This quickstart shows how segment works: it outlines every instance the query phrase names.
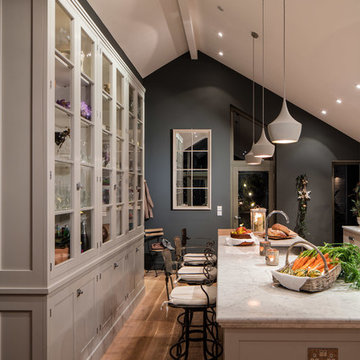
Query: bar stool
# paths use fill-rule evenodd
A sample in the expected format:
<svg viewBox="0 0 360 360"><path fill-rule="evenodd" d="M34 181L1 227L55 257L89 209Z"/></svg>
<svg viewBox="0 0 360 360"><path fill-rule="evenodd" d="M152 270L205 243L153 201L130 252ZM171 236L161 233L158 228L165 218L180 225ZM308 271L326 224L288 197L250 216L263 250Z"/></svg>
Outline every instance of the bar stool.
<svg viewBox="0 0 360 360"><path fill-rule="evenodd" d="M165 280L167 296L167 301L164 302L170 307L184 309L183 313L179 315L178 320L182 328L181 334L176 343L172 345L169 352L172 359L188 359L190 342L202 342L203 346L203 355L205 360L212 360L217 359L221 356L223 349L219 341L218 325L216 322L216 314L215 310L216 304L216 287L212 285L215 278L211 275L213 266L211 264L207 264L202 268L205 280L198 281L199 285L173 286L172 276L176 273L176 262L172 261L170 250L165 249L162 254L164 259L165 269ZM195 313L202 313L202 321L201 325L193 324L193 317ZM184 318L179 321L180 316Z"/></svg>
<svg viewBox="0 0 360 360"><path fill-rule="evenodd" d="M145 242L149 243L148 244L148 251L150 255L150 269L147 271L155 270L155 277L159 276L158 275L157 269L155 265L155 261L154 261L158 254L161 254L164 249L164 247L161 242L162 237L163 239L164 233L163 228L155 228L153 229L145 229L144 238Z"/></svg>
<svg viewBox="0 0 360 360"><path fill-rule="evenodd" d="M183 246L180 236L174 237L175 248L176 260L183 263L183 265L194 266L202 266L209 261L216 264L215 246L215 242L207 242L205 249L200 246ZM187 252L188 250L192 250L194 249L199 252Z"/></svg>

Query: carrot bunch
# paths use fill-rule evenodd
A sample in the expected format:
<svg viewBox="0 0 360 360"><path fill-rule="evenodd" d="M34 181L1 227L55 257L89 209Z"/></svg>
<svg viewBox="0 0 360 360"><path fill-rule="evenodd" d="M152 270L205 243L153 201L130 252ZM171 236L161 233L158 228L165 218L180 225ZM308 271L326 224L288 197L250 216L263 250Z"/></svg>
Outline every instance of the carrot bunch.
<svg viewBox="0 0 360 360"><path fill-rule="evenodd" d="M292 267L293 272L294 271L303 270L309 271L308 272L312 270L317 270L321 272L324 270L325 265L323 260L320 254L314 254L312 251L308 256L306 251L299 255L299 256L295 261ZM325 253L324 256L329 269L332 269L336 264L338 260L339 259L331 259L329 253Z"/></svg>
<svg viewBox="0 0 360 360"><path fill-rule="evenodd" d="M330 270L340 263L341 267L341 271L339 278L343 279L346 283L351 283L354 288L360 290L360 249L355 245L347 243L333 243L335 244L324 243L324 246L318 246L318 250L325 256L326 262ZM322 275L324 268L324 262L318 253L315 249L306 250L300 254L293 264L285 267L278 271L289 275L307 277L316 277Z"/></svg>

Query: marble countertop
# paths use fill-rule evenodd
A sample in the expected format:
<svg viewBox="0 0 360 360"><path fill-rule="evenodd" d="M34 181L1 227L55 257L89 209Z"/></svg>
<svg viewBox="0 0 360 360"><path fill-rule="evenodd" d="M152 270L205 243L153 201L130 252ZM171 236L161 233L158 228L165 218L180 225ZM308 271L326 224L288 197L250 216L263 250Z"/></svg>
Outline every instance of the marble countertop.
<svg viewBox="0 0 360 360"><path fill-rule="evenodd" d="M342 226L343 229L349 231L353 232L357 234L360 234L360 226Z"/></svg>
<svg viewBox="0 0 360 360"><path fill-rule="evenodd" d="M217 311L217 320L222 327L229 328L298 328L302 327L315 328L360 328L360 290L351 289L348 285L339 280L328 290L316 293L295 292L281 287L272 286L271 270L278 268L266 266L264 257L258 255L259 251L258 246L242 247L225 246L225 236L219 236L218 247ZM285 256L281 254L279 267L285 263ZM297 257L291 254L290 260Z"/></svg>

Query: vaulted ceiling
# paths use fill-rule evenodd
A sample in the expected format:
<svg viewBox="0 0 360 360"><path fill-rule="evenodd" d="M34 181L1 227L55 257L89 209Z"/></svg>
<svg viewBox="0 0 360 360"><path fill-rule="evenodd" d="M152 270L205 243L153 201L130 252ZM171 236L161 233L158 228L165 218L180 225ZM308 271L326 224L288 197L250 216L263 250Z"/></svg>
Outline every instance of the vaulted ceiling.
<svg viewBox="0 0 360 360"><path fill-rule="evenodd" d="M251 31L257 32L260 36L255 45L256 74L255 80L261 84L261 61L262 57L261 36L261 0L88 0L91 5L135 66L141 75L145 77L189 50L194 57L199 50L245 76L251 78L252 74L252 61L251 54L252 44ZM286 50L287 96L288 100L360 142L360 0L286 0ZM283 87L282 34L283 0L265 0L265 87L281 96ZM223 38L219 37L217 32L223 32ZM219 51L223 51L223 56L219 56ZM326 115L322 114L321 110L326 110Z"/></svg>

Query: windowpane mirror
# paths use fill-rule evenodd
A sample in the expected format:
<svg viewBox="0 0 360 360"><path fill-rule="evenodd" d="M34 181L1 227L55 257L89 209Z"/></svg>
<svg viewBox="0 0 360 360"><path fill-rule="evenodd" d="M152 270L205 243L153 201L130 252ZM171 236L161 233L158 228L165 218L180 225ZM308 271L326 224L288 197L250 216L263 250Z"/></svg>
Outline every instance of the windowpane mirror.
<svg viewBox="0 0 360 360"><path fill-rule="evenodd" d="M173 130L173 210L188 210L192 209L201 210L207 210L211 209L211 130L197 129L184 129L180 130Z"/></svg>

